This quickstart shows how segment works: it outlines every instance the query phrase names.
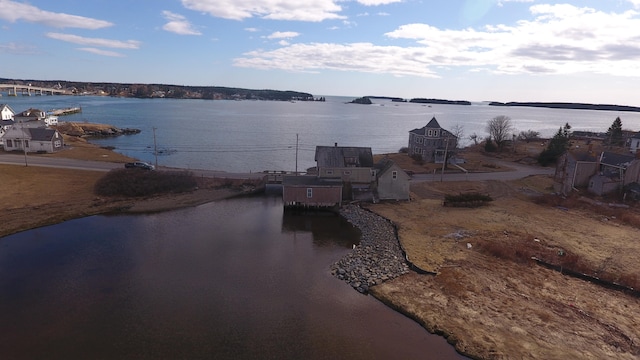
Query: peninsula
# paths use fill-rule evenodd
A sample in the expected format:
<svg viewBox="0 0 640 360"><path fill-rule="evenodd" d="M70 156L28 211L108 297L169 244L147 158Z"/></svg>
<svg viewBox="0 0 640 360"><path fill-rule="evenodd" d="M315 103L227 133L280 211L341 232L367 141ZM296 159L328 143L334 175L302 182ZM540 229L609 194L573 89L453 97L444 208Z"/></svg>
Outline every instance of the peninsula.
<svg viewBox="0 0 640 360"><path fill-rule="evenodd" d="M505 103L499 102L490 102L489 106L504 106L509 107L513 106L526 107L540 107L545 108L568 109L590 110L619 111L640 112L640 107L629 106L623 105L601 104L574 103L562 102L509 102Z"/></svg>
<svg viewBox="0 0 640 360"><path fill-rule="evenodd" d="M248 89L231 87L209 86L194 86L159 84L119 83L97 82L81 82L58 80L32 80L0 78L0 83L22 85L29 85L62 90L69 94L78 95L86 95L109 96L139 98L163 98L186 99L227 100L265 100L288 101L324 101L324 98L316 98L310 93L289 90L285 91L266 89Z"/></svg>

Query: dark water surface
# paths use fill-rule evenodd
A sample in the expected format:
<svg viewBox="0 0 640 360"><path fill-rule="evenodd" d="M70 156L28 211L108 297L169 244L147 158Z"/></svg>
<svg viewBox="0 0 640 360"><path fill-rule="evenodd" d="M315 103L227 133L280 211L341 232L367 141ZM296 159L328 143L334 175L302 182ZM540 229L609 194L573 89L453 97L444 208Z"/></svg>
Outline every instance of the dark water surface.
<svg viewBox="0 0 640 360"><path fill-rule="evenodd" d="M414 322L386 307L370 296L363 296L329 274L329 266L347 252L358 239L358 231L338 216L291 216L283 213L280 198L265 196L224 201L172 212L131 216L93 216L0 238L0 359L417 359L463 359L440 337L429 334Z"/></svg>

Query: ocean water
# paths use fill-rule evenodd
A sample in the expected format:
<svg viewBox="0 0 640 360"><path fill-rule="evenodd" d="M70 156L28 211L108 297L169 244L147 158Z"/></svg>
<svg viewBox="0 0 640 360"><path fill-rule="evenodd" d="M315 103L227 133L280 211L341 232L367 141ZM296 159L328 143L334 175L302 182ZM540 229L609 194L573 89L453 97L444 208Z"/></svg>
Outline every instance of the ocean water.
<svg viewBox="0 0 640 360"><path fill-rule="evenodd" d="M463 144L470 144L469 135L476 134L481 138L487 137L486 125L488 120L500 115L509 116L516 131L535 130L543 136L551 136L567 122L576 130L605 132L617 116L621 118L624 129L640 131L640 113L605 111L553 109L518 107L495 107L480 103L469 106L403 103L375 100L373 105L347 104L353 98L328 96L326 102L226 101L163 99L141 99L83 96L34 96L30 97L3 97L0 101L8 104L17 112L33 107L45 110L81 105L83 113L61 117L60 121L84 121L110 124L123 128L128 127L142 129L140 134L92 141L103 146L114 146L118 152L143 160L154 162L157 149L159 165L192 169L207 169L240 172L276 170L304 170L315 165L314 156L315 146L322 145L364 146L371 147L374 154L396 152L407 144L409 131L424 126L434 116L446 130L460 125L463 130Z"/></svg>

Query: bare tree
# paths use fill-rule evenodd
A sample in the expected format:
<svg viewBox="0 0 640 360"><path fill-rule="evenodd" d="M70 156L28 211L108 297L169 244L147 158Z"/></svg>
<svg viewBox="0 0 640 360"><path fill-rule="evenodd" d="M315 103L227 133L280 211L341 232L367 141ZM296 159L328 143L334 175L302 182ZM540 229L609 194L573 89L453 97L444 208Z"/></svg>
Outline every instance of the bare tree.
<svg viewBox="0 0 640 360"><path fill-rule="evenodd" d="M539 139L540 133L537 131L532 130L529 130L525 131L521 131L519 134L518 139L526 141L528 143L533 140L535 140Z"/></svg>
<svg viewBox="0 0 640 360"><path fill-rule="evenodd" d="M495 117L488 121L486 129L490 136L497 145L498 149L502 149L506 141L511 138L511 134L513 130L513 126L509 117L502 115Z"/></svg>
<svg viewBox="0 0 640 360"><path fill-rule="evenodd" d="M478 145L479 140L479 136L475 133L474 133L470 135L469 134L469 139L473 141L474 143L474 145Z"/></svg>
<svg viewBox="0 0 640 360"><path fill-rule="evenodd" d="M452 127L450 131L453 136L455 136L455 146L457 149L460 145L460 142L464 135L464 126L458 123Z"/></svg>

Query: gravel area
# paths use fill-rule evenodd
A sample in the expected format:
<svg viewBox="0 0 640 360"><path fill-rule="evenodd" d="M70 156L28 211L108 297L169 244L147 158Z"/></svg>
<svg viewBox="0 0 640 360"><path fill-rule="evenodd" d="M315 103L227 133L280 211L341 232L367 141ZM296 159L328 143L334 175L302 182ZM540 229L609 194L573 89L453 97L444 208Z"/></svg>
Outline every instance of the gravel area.
<svg viewBox="0 0 640 360"><path fill-rule="evenodd" d="M348 254L332 265L331 270L333 275L348 283L355 289L361 293L367 293L370 287L407 273L409 269L399 244L395 229L391 222L371 212L354 205L349 205L341 207L340 214L362 232L361 242Z"/></svg>

